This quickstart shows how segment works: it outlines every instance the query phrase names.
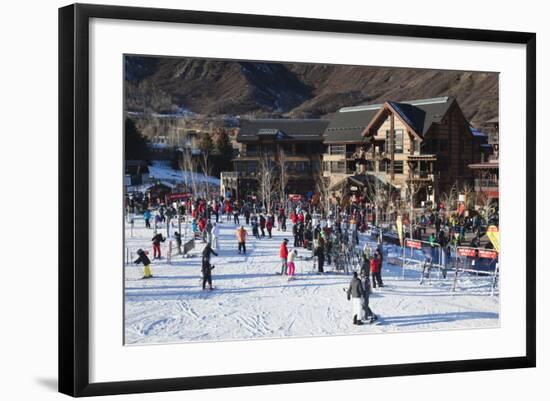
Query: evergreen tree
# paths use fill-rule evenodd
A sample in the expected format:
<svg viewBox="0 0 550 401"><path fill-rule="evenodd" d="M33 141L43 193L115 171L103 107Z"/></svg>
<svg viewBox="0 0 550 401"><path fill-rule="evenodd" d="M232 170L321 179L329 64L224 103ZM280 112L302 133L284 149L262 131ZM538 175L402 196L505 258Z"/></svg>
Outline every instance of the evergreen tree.
<svg viewBox="0 0 550 401"><path fill-rule="evenodd" d="M125 160L146 160L149 156L149 152L147 140L139 131L136 126L133 120L126 118L125 123Z"/></svg>
<svg viewBox="0 0 550 401"><path fill-rule="evenodd" d="M205 133L207 134L203 134L201 139L200 140L199 145L199 149L200 149L202 153L209 155L213 152L214 148L214 144L210 133Z"/></svg>
<svg viewBox="0 0 550 401"><path fill-rule="evenodd" d="M215 166L215 172L219 174L219 172L224 171L233 171L231 160L233 156L233 147L230 140L229 136L225 130L221 130L218 135L216 139L215 148L215 153L217 154Z"/></svg>
<svg viewBox="0 0 550 401"><path fill-rule="evenodd" d="M226 156L231 157L233 150L233 148L230 140L228 134L224 131L226 130L223 130L219 132L215 145L215 149L216 153L223 156L224 155L228 155Z"/></svg>

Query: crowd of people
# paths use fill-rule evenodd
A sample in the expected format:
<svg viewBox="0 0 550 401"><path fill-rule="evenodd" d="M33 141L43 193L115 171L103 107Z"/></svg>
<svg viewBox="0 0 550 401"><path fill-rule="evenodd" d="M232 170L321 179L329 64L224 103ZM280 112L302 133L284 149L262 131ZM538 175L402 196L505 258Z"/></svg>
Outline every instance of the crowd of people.
<svg viewBox="0 0 550 401"><path fill-rule="evenodd" d="M287 232L287 222L291 225L289 235L292 239L292 248L288 238L284 238L279 246L280 270L276 272L290 280L295 279L297 260L313 261L313 269L319 274L324 274L326 265L332 266L332 270L354 274L346 291L348 300L352 301L353 324L372 323L378 319L369 306L369 296L376 287L383 287L382 268L384 255L381 234L375 250L367 244L359 251L359 234L374 226L375 214L374 207L367 203L353 204L344 209L336 208L325 213L309 201L292 201L266 206L252 200L241 202L221 198L217 200L200 199L180 201L170 204L160 203L154 207L132 201L127 204L129 212L142 211L145 227L156 229L152 238L153 259L162 258L160 244L167 239L156 230L175 218L189 222L194 239L204 242L201 265L202 290L212 289L212 270L211 255L217 256L220 248L220 225L222 221L235 225L236 252L243 255L247 254L247 242L251 236L260 241L273 240L273 230ZM466 233L474 233L470 246L478 247L488 221L478 214L466 215L455 212L447 213L443 206L438 206L418 214L412 227L407 220L408 231L404 232L404 236L440 245L447 255L452 246L460 245L465 241ZM144 265L144 278L152 277L149 259L146 252L140 248L136 262ZM182 233L174 231L177 254L182 254Z"/></svg>

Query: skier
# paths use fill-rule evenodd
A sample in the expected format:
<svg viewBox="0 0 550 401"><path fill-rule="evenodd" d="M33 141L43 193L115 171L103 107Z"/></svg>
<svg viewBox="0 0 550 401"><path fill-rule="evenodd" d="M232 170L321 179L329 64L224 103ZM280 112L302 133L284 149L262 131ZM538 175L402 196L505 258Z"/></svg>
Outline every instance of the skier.
<svg viewBox="0 0 550 401"><path fill-rule="evenodd" d="M217 222L213 224L212 233L212 246L217 252L218 248L219 228L219 227Z"/></svg>
<svg viewBox="0 0 550 401"><path fill-rule="evenodd" d="M352 299L352 305L353 325L360 325L363 318L363 303L362 299L364 292L362 283L358 276L357 272L353 272L353 276L349 285L347 292L347 297L348 301Z"/></svg>
<svg viewBox="0 0 550 401"><path fill-rule="evenodd" d="M314 256L317 256L318 272L320 274L324 274L324 262L325 256L324 245L322 239L320 239L318 245L315 249L314 252Z"/></svg>
<svg viewBox="0 0 550 401"><path fill-rule="evenodd" d="M266 227L268 234L268 235L271 240L272 236L272 230L273 226L272 217L268 215L266 223Z"/></svg>
<svg viewBox="0 0 550 401"><path fill-rule="evenodd" d="M167 238L163 237L161 233L157 233L152 239L153 247L153 253L154 259L161 259L161 250L160 243L165 241L166 239Z"/></svg>
<svg viewBox="0 0 550 401"><path fill-rule="evenodd" d="M263 214L260 214L259 221L259 226L261 233L261 237L265 237L265 233L264 228L265 230L266 221L265 216L264 218Z"/></svg>
<svg viewBox="0 0 550 401"><path fill-rule="evenodd" d="M205 229L207 241L208 244L212 245L212 235L213 225L208 218L205 228Z"/></svg>
<svg viewBox="0 0 550 401"><path fill-rule="evenodd" d="M379 255L378 250L370 261L370 270L372 277L372 282L373 288L377 288L376 287L378 283L379 288L384 286L382 280L380 271L381 269L381 259Z"/></svg>
<svg viewBox="0 0 550 401"><path fill-rule="evenodd" d="M212 283L212 279L211 272L214 268L215 266L210 264L209 260L207 260L203 258L202 263L202 290L206 290L206 283L208 282L209 286L209 290L213 290Z"/></svg>
<svg viewBox="0 0 550 401"><path fill-rule="evenodd" d="M182 253L182 239L181 234L177 231L175 231L174 235L176 242L176 246L178 251L178 255Z"/></svg>
<svg viewBox="0 0 550 401"><path fill-rule="evenodd" d="M280 247L280 257L282 265L281 268L281 275L285 275L287 274L288 264L287 265L288 251L287 245L289 240L285 238L281 244Z"/></svg>
<svg viewBox="0 0 550 401"><path fill-rule="evenodd" d="M257 220L256 216L254 214L251 219L251 223L253 236L257 239L260 239Z"/></svg>
<svg viewBox="0 0 550 401"><path fill-rule="evenodd" d="M247 232L242 225L237 230L236 234L238 242L238 253L240 254L242 248L243 254L246 254L246 238L248 234Z"/></svg>
<svg viewBox="0 0 550 401"><path fill-rule="evenodd" d="M148 209L146 209L143 214L143 216L145 223L145 227L147 228L151 228L150 221L151 215L151 211Z"/></svg>
<svg viewBox="0 0 550 401"><path fill-rule="evenodd" d="M239 219L239 211L237 207L235 207L235 209L233 211L234 224L237 225L239 225L240 224Z"/></svg>
<svg viewBox="0 0 550 401"><path fill-rule="evenodd" d="M202 255L203 263L206 259L207 262L210 262L210 258L212 254L213 255L218 256L218 255L212 248L210 244L207 244L203 250Z"/></svg>
<svg viewBox="0 0 550 401"><path fill-rule="evenodd" d="M376 314L373 313L369 305L369 296L372 291L370 282L369 277L370 264L369 259L364 256L362 266L361 265L360 277L363 287L363 308L365 319L370 319L370 323L374 322L378 318Z"/></svg>
<svg viewBox="0 0 550 401"><path fill-rule="evenodd" d="M298 254L296 249L294 248L289 252L287 257L288 273L288 280L292 280L295 274L295 259L299 258Z"/></svg>
<svg viewBox="0 0 550 401"><path fill-rule="evenodd" d="M151 262L146 253L146 252L141 249L138 249L137 254L138 254L138 258L134 261L135 264L142 263L144 267L144 272L143 279L145 279L153 277L151 273L150 266Z"/></svg>

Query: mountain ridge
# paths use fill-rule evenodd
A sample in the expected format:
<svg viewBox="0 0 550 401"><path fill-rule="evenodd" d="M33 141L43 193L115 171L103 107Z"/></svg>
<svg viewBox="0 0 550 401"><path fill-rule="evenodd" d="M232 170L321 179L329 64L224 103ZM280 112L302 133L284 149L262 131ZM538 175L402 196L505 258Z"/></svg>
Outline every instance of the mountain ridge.
<svg viewBox="0 0 550 401"><path fill-rule="evenodd" d="M453 71L362 66L258 62L187 58L164 58L133 56L125 56L125 106L127 111L150 111L160 113L185 109L201 115L251 115L256 117L319 118L328 117L342 107L390 101L400 101L445 96L452 96L456 98L466 117L474 125L480 125L491 118L498 117L498 73Z"/></svg>

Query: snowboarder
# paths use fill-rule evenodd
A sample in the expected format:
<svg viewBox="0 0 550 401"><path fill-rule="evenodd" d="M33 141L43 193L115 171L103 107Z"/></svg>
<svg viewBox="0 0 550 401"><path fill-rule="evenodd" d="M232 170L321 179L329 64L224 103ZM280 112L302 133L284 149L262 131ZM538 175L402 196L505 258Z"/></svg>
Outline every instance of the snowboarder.
<svg viewBox="0 0 550 401"><path fill-rule="evenodd" d="M146 253L146 252L139 248L137 252L138 256L138 258L133 262L136 264L142 263L144 267L144 272L143 279L145 279L153 277L151 273L150 266L151 262Z"/></svg>
<svg viewBox="0 0 550 401"><path fill-rule="evenodd" d="M238 253L240 254L242 248L243 254L246 254L246 238L248 234L247 232L242 225L237 229L237 230L236 234L238 242Z"/></svg>
<svg viewBox="0 0 550 401"><path fill-rule="evenodd" d="M281 244L280 247L280 257L282 265L281 268L281 275L283 275L287 274L288 264L287 265L288 251L287 245L289 240L285 238Z"/></svg>
<svg viewBox="0 0 550 401"><path fill-rule="evenodd" d="M348 301L352 299L352 307L353 325L360 325L363 318L363 303L362 299L364 292L362 283L358 276L357 272L353 272L353 276L347 291L347 297Z"/></svg>
<svg viewBox="0 0 550 401"><path fill-rule="evenodd" d="M167 238L163 237L161 233L157 233L152 239L153 247L153 253L154 259L161 259L161 250L160 243L165 241L166 239Z"/></svg>

